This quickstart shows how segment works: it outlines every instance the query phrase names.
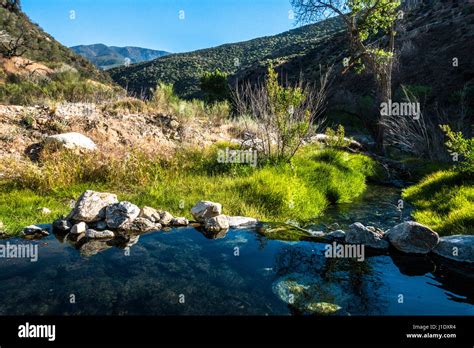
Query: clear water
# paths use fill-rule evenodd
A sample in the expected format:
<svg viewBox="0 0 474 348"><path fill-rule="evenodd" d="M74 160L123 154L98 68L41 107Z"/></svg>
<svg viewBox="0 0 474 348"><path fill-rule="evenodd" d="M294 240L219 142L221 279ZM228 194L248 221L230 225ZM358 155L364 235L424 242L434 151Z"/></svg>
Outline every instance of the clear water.
<svg viewBox="0 0 474 348"><path fill-rule="evenodd" d="M364 263L350 259L329 259L324 256L324 244L307 241L299 242L288 242L269 240L250 229L230 230L223 238L209 239L192 227L143 234L129 250L109 242L93 242L79 251L71 243L53 235L34 243L39 246L39 257L37 263L24 259L0 259L0 315L128 315L272 315L309 314L304 304L321 302L334 304L340 307L335 315L474 315L474 270L455 264L426 257L414 257L394 253L366 256ZM386 228L409 216L408 208L401 216L396 207L399 192L385 188L374 188L370 193L350 205L329 209L325 218L313 222L317 227L336 221L343 226L356 221ZM28 243L19 239L10 239L8 243ZM296 299L289 304L289 293Z"/></svg>

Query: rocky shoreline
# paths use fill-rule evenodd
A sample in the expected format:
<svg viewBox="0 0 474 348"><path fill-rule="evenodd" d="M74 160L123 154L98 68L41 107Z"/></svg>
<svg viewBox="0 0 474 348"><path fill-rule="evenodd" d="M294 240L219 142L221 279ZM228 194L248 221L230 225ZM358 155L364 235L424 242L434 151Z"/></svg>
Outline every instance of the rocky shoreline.
<svg viewBox="0 0 474 348"><path fill-rule="evenodd" d="M138 236L143 233L153 231L158 231L172 227L184 227L190 225L200 230L207 238L215 239L224 237L230 228L249 227L255 227L260 224L257 219L239 216L228 216L222 213L222 204L209 201L200 201L194 205L190 211L195 221L190 221L184 217L176 217L164 210L160 210L147 206L140 208L135 204L125 201L119 201L115 194L99 192L88 190L82 194L67 217L53 221L53 228L55 232L64 234L69 239L75 242L96 240L105 241L116 239L123 240L128 244L132 241L138 241ZM474 235L458 235L442 237L428 227L413 221L406 221L395 226L386 231L372 226L365 226L359 222L351 224L346 232L334 225L331 232L301 230L308 234L311 239L327 243L335 243L350 245L362 245L372 251L387 251L391 248L409 255L424 255L432 253L450 260L470 264L474 263ZM47 230L35 225L25 227L20 236L27 239L40 239L50 234Z"/></svg>

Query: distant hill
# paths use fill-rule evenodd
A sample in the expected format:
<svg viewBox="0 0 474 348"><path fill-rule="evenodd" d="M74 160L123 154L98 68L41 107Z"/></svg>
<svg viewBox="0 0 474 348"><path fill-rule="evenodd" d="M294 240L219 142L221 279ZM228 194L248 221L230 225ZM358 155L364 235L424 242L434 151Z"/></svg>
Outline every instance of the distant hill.
<svg viewBox="0 0 474 348"><path fill-rule="evenodd" d="M103 44L95 44L91 45L82 45L71 47L72 50L87 59L98 67L104 70L119 66L123 66L128 58L132 64L136 63L145 62L170 54L169 52L144 48L127 46L125 47L107 46Z"/></svg>
<svg viewBox="0 0 474 348"><path fill-rule="evenodd" d="M115 81L137 95L148 92L150 88L154 88L158 81L174 84L176 92L182 97L189 98L200 96L199 86L199 78L206 71L212 71L217 68L230 74L234 74L240 71L274 58L278 56L279 62L283 62L296 56L303 55L307 52L319 46L321 42L325 42L343 29L339 20L333 18L323 22L305 26L273 36L263 37L243 42L222 45L217 47L185 53L167 55L149 62L137 64L129 67L118 67L108 71Z"/></svg>
<svg viewBox="0 0 474 348"><path fill-rule="evenodd" d="M27 15L22 12L18 5L12 7L6 3L0 2L0 39L1 43L0 56L0 75L5 72L5 64L9 63L11 59L20 57L39 63L49 69L76 69L83 77L102 82L111 82L109 76L101 72L92 64L88 61L61 44L36 24L30 21ZM13 52L2 52L7 48L12 47L15 43L19 43L19 48Z"/></svg>

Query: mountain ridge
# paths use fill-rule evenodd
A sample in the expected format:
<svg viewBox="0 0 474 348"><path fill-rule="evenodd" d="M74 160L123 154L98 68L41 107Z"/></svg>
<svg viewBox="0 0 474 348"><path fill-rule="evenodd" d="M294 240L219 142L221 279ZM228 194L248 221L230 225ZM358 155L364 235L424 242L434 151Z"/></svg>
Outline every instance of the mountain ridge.
<svg viewBox="0 0 474 348"><path fill-rule="evenodd" d="M170 54L170 52L134 46L110 46L100 43L97 44L83 45L78 45L70 47L70 49L85 58L98 67L103 70L106 70L115 67L127 64L128 59L128 63L132 64L149 61Z"/></svg>

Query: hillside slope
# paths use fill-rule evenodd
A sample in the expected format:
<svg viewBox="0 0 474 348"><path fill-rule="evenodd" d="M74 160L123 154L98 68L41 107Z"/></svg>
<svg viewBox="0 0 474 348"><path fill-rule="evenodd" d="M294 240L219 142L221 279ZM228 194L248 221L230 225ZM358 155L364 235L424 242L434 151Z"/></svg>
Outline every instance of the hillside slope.
<svg viewBox="0 0 474 348"><path fill-rule="evenodd" d="M0 28L2 48L10 48L19 42L19 48L15 50L10 50L15 52L5 52L4 49L0 51L0 55L3 63L13 57L18 56L31 60L35 62L42 63L51 69L65 68L65 65L78 71L83 77L102 82L110 82L110 78L98 70L88 61L61 44L36 24L32 23L28 17L20 10L12 10L0 5ZM0 64L0 69L5 65Z"/></svg>
<svg viewBox="0 0 474 348"><path fill-rule="evenodd" d="M163 56L170 54L169 52L138 47L125 46L125 47L107 46L103 44L94 44L90 45L82 45L71 47L73 51L85 58L101 69L109 69L115 67L124 65L127 58L130 59L130 63L137 63L150 61Z"/></svg>
<svg viewBox="0 0 474 348"><path fill-rule="evenodd" d="M330 19L323 22L305 26L273 36L263 37L243 42L222 45L214 48L204 49L186 53L174 54L159 58L151 62L138 64L128 67L115 68L108 71L114 80L122 86L127 88L133 93L140 95L148 92L150 88L154 88L158 81L174 84L176 92L182 97L188 98L200 96L198 84L200 76L206 71L211 71L219 69L230 74L234 74L241 70L248 68L257 63L263 62L270 58L278 57L281 61L304 54L309 50L316 48L319 44L342 30L338 19Z"/></svg>
<svg viewBox="0 0 474 348"><path fill-rule="evenodd" d="M218 68L231 74L230 82L247 79L258 80L264 75L268 61L272 60L287 81L295 80L302 74L307 81L316 81L321 67L334 65L336 71L333 89L341 95L346 91L359 97L369 97L373 95L373 87L372 78L367 74L358 75L352 72L341 76L343 58L348 55L345 34L338 18L334 18L314 24L305 26L277 35L181 54L174 54L145 63L110 70L110 74L115 81L137 95L146 93L160 81L174 84L176 92L184 98L201 97L198 84L199 78L204 71L211 71ZM474 62L471 55L474 50L474 6L467 0L454 1L444 0L421 0L416 7L407 8L397 36L397 46L399 50L399 63L394 73L394 92L398 91L400 83L411 85L420 85L430 90L430 102L452 103L453 96L466 86L473 83L474 73ZM459 60L459 67L454 67L452 62L455 57Z"/></svg>

